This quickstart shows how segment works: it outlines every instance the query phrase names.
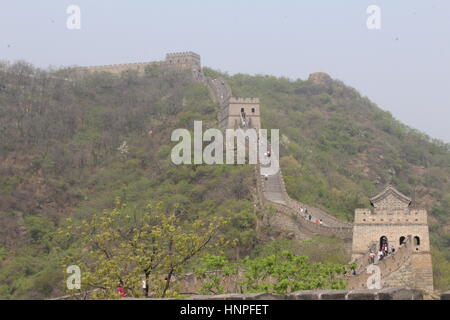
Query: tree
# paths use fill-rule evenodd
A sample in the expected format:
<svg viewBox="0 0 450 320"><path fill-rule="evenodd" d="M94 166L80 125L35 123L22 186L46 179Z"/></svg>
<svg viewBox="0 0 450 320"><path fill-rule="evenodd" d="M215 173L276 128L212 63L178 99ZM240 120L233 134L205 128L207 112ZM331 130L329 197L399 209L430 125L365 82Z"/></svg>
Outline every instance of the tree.
<svg viewBox="0 0 450 320"><path fill-rule="evenodd" d="M163 213L163 204L148 205L144 214L129 214L120 200L116 200L116 205L114 209L95 216L89 221L83 221L79 226L69 221L67 229L59 231L61 236L70 236L71 232L79 237L81 244L81 250L77 250L78 254L65 259L65 265L76 264L81 268L81 283L83 291L94 290L92 298L118 298L117 292L118 284L122 284L128 296L136 297L145 296L164 297L177 295L176 289L171 285L175 276L184 272L185 268L191 259L205 251L209 247L217 246L221 241L213 241L218 231L227 221L222 218L212 219L208 222L197 220L190 222L183 222L172 214ZM146 285L144 291L142 285L144 280Z"/></svg>

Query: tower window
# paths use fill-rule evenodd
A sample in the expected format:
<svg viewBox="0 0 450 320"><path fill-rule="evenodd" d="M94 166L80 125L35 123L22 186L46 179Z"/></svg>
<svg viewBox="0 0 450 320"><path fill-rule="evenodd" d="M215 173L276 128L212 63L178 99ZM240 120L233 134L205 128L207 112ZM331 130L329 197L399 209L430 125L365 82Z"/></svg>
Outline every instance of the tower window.
<svg viewBox="0 0 450 320"><path fill-rule="evenodd" d="M420 246L420 238L417 236L415 236L414 239L414 245L416 246Z"/></svg>
<svg viewBox="0 0 450 320"><path fill-rule="evenodd" d="M405 239L406 239L403 235L402 237L400 237L399 243L401 246L404 242L405 244Z"/></svg>
<svg viewBox="0 0 450 320"><path fill-rule="evenodd" d="M245 108L241 108L241 113L244 113L245 110L243 109Z"/></svg>
<svg viewBox="0 0 450 320"><path fill-rule="evenodd" d="M252 113L255 113L255 108L252 108Z"/></svg>

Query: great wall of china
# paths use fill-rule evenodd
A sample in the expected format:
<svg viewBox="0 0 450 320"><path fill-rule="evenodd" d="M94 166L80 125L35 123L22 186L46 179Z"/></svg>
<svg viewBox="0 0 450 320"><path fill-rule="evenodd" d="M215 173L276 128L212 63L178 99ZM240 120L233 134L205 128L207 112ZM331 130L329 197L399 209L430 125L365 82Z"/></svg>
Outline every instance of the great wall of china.
<svg viewBox="0 0 450 320"><path fill-rule="evenodd" d="M272 204L276 209L275 215L270 219L272 224L281 230L289 232L296 238L300 240L308 239L316 235L331 235L352 243L352 262L357 264L357 274L348 277L348 288L353 289L367 288L369 275L365 270L368 266L370 247L375 253L377 245L373 245L375 239L379 239L384 234L389 234L389 239L399 239L404 235L405 241L391 246L397 249L396 253L388 256L377 263L381 273L381 283L383 287L391 287L404 286L421 289L429 294L433 293L433 285L431 259L428 230L427 217L425 210L415 210L410 207L412 201L390 186L371 200L375 208L381 203L380 210L357 210L355 217L355 225L342 221L321 209L309 206L291 198L287 192L281 169L274 175L265 176L261 175L261 169L258 164L256 168L257 192L260 203L267 202ZM250 98L246 99L233 97L230 87L225 83L224 79L207 79L207 83L220 107L219 122L221 129L252 128L257 129L261 128L259 98ZM257 114L257 121L246 121L237 117L236 112L241 112L245 118L253 114ZM420 235L422 244L413 245L413 235ZM372 221L359 221L361 213L372 217ZM365 253L360 254L358 242L367 249ZM384 213L386 221L379 217ZM413 216L414 219L403 218ZM322 224L315 223L321 220ZM377 222L374 217L379 218Z"/></svg>
<svg viewBox="0 0 450 320"><path fill-rule="evenodd" d="M276 174L268 176L261 175L261 166L255 165L257 205L269 203L276 209L273 216L269 217L271 225L290 234L298 240L305 240L317 235L326 235L338 237L352 246L352 262L357 263L356 274L348 276L348 289L358 289L367 288L367 282L370 276L365 270L369 265L369 249L378 250L378 240L387 233L391 245L396 248L396 253L378 262L383 287L406 287L420 289L428 295L433 293L433 284L427 220L425 211L411 208L411 200L390 186L377 196L371 199L374 208L357 210L354 224L342 221L321 209L313 207L292 199L287 192L281 169ZM165 61L122 65L76 68L77 71L96 72L100 71L118 73L131 69L141 72L148 66L156 64L181 70L191 70L194 80L207 86L219 107L217 119L221 130L241 128L261 128L261 111L259 98L243 98L233 97L231 89L224 79L214 79L204 76L199 55L191 52L167 54ZM315 223L322 219L322 224ZM309 79L316 79L313 75ZM366 219L360 217L364 215Z"/></svg>

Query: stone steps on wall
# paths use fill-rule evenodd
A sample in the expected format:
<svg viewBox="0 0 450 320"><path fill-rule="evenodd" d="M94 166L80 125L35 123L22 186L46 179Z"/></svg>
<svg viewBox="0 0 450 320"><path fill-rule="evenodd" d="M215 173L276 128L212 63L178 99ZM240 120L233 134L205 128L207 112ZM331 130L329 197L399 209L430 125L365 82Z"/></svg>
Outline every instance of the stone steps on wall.
<svg viewBox="0 0 450 320"><path fill-rule="evenodd" d="M262 194L265 200L272 203L289 207L291 212L287 220L291 219L291 223L289 229L295 230L302 229L304 234L306 234L310 237L316 234L325 234L336 235L347 239L349 236L344 233L351 234L351 225L340 221L334 217L316 208L309 207L291 199L287 193L282 174L280 169L276 174L265 177L261 176L259 169L257 179L261 179L262 190ZM228 105L228 101L232 94L231 90L222 78L214 79L208 78L207 81L208 86L213 93L213 95L220 106L218 117L221 122L226 114L226 109ZM292 220L292 216L300 212L300 208L308 208L308 210L313 216L312 221L298 221ZM325 226L320 226L314 225L313 221L322 219L330 229ZM330 228L348 228L347 232L342 232ZM221 127L222 130L226 129Z"/></svg>

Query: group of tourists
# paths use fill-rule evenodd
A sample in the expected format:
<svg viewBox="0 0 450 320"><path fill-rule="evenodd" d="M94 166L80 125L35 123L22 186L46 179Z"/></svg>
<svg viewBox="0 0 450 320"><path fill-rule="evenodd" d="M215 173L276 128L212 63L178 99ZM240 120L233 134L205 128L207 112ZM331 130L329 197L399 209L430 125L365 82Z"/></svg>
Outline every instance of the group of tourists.
<svg viewBox="0 0 450 320"><path fill-rule="evenodd" d="M389 251L389 247L386 245L382 245L376 254L373 250L370 250L369 257L369 263L372 264L373 264L382 260L388 256L391 255L395 254L395 248L391 248Z"/></svg>
<svg viewBox="0 0 450 320"><path fill-rule="evenodd" d="M127 294L124 288L123 282L121 281L119 281L117 289L118 293L120 297L127 297ZM147 287L147 282L144 278L142 281L142 291L144 296L146 296L148 292Z"/></svg>
<svg viewBox="0 0 450 320"><path fill-rule="evenodd" d="M319 225L323 225L323 220L321 219L316 219L314 222L312 215L309 213L307 208L300 208L300 210L299 215L305 219L306 220Z"/></svg>

